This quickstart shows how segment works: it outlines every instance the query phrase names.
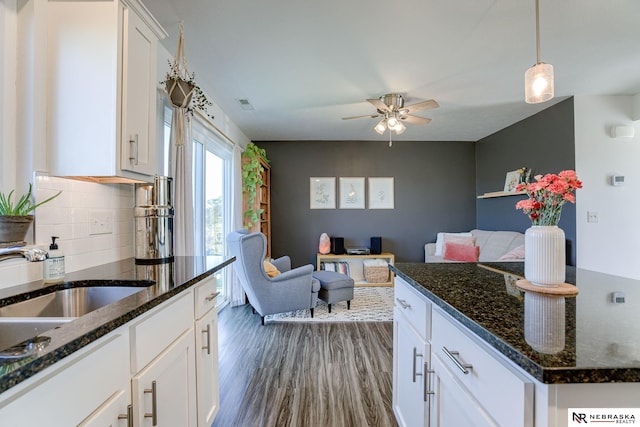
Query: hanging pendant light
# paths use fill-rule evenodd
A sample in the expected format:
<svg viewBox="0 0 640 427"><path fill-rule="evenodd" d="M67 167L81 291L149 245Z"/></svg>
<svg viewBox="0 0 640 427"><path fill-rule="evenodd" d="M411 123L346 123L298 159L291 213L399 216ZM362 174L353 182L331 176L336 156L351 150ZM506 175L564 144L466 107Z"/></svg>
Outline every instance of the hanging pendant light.
<svg viewBox="0 0 640 427"><path fill-rule="evenodd" d="M525 99L526 103L540 103L554 98L554 81L553 66L542 62L540 52L539 8L539 0L535 0L536 18L536 37L537 59L536 64L527 70L525 74Z"/></svg>

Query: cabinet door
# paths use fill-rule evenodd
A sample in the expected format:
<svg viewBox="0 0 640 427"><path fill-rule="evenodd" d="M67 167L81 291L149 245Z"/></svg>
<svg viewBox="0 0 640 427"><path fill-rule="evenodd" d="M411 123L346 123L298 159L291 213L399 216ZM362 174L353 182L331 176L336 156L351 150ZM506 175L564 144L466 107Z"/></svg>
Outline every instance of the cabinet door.
<svg viewBox="0 0 640 427"><path fill-rule="evenodd" d="M128 170L152 176L160 171L156 155L155 109L156 103L156 85L154 81L157 53L157 38L137 14L126 7L124 10L122 105L121 169Z"/></svg>
<svg viewBox="0 0 640 427"><path fill-rule="evenodd" d="M193 329L189 329L176 340L132 379L132 389L135 426L186 427L196 427L195 361Z"/></svg>
<svg viewBox="0 0 640 427"><path fill-rule="evenodd" d="M128 426L128 417L133 415L128 412L129 404L129 394L126 390L121 390L116 393L106 402L92 414L78 425L78 427L124 427Z"/></svg>
<svg viewBox="0 0 640 427"><path fill-rule="evenodd" d="M485 426L499 426L487 413L482 407L473 397L458 381L455 376L442 362L437 354L432 354L431 359L432 366L434 371L431 375L433 380L431 399L430 422L430 427L467 426L482 427Z"/></svg>
<svg viewBox="0 0 640 427"><path fill-rule="evenodd" d="M393 391L393 409L399 426L411 427L428 425L428 419L429 407L426 391L428 377L425 373L429 363L430 345L419 336L400 312L396 309L394 314Z"/></svg>
<svg viewBox="0 0 640 427"><path fill-rule="evenodd" d="M200 320L196 322L196 375L198 422L198 427L207 427L211 426L219 409L218 368L217 322L217 313L214 307Z"/></svg>

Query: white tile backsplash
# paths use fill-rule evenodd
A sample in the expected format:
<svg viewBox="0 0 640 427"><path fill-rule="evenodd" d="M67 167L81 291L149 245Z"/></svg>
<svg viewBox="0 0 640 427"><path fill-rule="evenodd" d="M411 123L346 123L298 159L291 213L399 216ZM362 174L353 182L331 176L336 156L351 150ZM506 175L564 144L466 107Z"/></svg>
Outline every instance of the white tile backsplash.
<svg viewBox="0 0 640 427"><path fill-rule="evenodd" d="M59 247L65 255L65 265L67 273L122 259L132 257L134 252L134 223L133 210L135 201L133 184L105 184L53 177L37 174L35 181L35 197L38 202L62 190L61 195L36 210L35 233L36 244L48 247L51 236L58 236ZM89 211L112 212L113 221L112 234L89 235Z"/></svg>

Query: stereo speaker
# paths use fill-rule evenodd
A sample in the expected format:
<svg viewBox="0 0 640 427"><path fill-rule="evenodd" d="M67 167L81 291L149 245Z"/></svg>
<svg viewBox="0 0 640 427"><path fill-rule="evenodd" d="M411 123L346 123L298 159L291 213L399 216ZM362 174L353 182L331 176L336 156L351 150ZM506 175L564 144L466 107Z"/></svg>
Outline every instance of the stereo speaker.
<svg viewBox="0 0 640 427"><path fill-rule="evenodd" d="M371 254L375 254L377 255L382 253L381 242L381 237L371 237L370 252Z"/></svg>
<svg viewBox="0 0 640 427"><path fill-rule="evenodd" d="M345 253L344 242L344 238L342 237L332 237L330 238L331 244L331 253L335 254L336 255L341 255Z"/></svg>

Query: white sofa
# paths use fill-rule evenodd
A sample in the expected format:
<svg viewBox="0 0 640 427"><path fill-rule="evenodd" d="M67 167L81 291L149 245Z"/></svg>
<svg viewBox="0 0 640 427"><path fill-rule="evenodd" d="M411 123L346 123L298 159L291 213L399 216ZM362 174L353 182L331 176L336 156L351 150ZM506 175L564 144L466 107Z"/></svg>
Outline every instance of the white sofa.
<svg viewBox="0 0 640 427"><path fill-rule="evenodd" d="M502 261L523 261L524 253L524 234L518 232L508 231L491 231L474 229L469 232L475 239L475 244L480 247L479 256L479 262ZM443 259L443 256L436 256L436 243L427 243L424 248L425 252L425 262L429 263L446 262L456 262ZM441 239L444 233L438 233ZM499 259L507 254L506 259Z"/></svg>

